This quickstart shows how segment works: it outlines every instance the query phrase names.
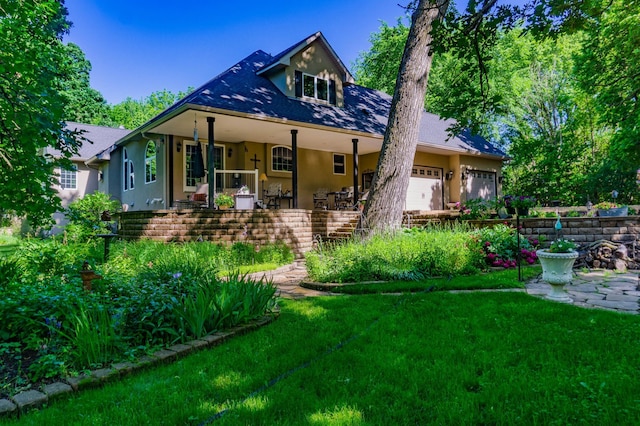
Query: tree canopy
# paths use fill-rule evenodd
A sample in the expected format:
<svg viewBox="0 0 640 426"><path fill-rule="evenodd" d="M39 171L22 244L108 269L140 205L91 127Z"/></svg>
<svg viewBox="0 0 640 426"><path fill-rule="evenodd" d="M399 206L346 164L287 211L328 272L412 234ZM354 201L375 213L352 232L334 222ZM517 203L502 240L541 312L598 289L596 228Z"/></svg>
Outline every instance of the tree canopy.
<svg viewBox="0 0 640 426"><path fill-rule="evenodd" d="M60 0L31 0L11 1L1 0L0 5L0 108L0 211L26 215L33 225L39 225L51 220L51 214L59 208L60 201L52 187L57 181L54 171L59 167L70 167L69 158L76 153L80 144L76 135L64 128L65 103L64 87L69 68L68 53L60 38L69 28L70 24L66 18L67 12ZM60 156L43 155L45 147L51 147L59 151Z"/></svg>
<svg viewBox="0 0 640 426"><path fill-rule="evenodd" d="M522 8L493 6L491 1L472 3L464 15L451 8L435 32L435 54L425 102L427 109L442 116L455 118L465 127L469 127L506 148L513 159L505 169L505 191L536 196L544 201L559 200L566 204L577 204L604 199L616 188L622 202L637 200L635 174L639 164L637 90L639 86L638 57L632 54L639 44L639 2L606 1L567 3L565 9L544 1L535 1ZM409 29L399 20L396 28L384 24L371 38L372 48L356 60L355 73L358 83L390 93L395 81L393 70L399 68L402 44L406 42Z"/></svg>

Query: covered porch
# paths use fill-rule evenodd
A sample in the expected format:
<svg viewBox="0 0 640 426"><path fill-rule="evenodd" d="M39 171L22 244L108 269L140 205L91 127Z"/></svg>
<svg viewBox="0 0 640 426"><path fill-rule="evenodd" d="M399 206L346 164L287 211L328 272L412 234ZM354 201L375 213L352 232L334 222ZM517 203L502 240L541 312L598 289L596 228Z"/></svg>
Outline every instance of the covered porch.
<svg viewBox="0 0 640 426"><path fill-rule="evenodd" d="M325 190L327 194L326 208L338 207L340 198L347 192L352 205L362 197L362 179L361 162L365 161L365 169L370 172L374 169L382 142L382 135L373 135L258 115L231 113L227 111L214 111L194 105L186 105L144 132L165 135L166 181L168 208L188 207L217 208L216 197L222 193L234 196L242 190L252 197L252 203L235 203L239 209L264 208L295 208L313 209L318 202L313 195Z"/></svg>

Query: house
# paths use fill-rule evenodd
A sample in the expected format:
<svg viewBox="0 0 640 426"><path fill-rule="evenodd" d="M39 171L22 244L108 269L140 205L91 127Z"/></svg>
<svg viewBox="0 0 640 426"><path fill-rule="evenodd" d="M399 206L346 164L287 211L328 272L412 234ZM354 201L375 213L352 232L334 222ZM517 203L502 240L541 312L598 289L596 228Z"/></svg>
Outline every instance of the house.
<svg viewBox="0 0 640 426"><path fill-rule="evenodd" d="M318 32L274 56L262 51L255 52L200 87L143 125L119 139L114 146L90 159L87 163L104 171L104 178L98 187L121 201L125 209L132 211L175 208L198 192L202 201L213 207L215 194L234 193L242 186L246 186L259 206L266 204L263 190L277 190L280 195L273 206L314 209L313 194L322 188L334 195L349 187L353 188L351 203L360 198L370 185L379 155L391 102L391 96L354 84L353 77L322 34ZM425 111L422 118L418 147L413 160L414 165L405 206L406 210L442 210L446 203L481 197L490 199L500 192L500 171L505 154L482 138L465 133L449 139L446 130L451 123Z"/></svg>
<svg viewBox="0 0 640 426"><path fill-rule="evenodd" d="M97 126L72 122L66 122L67 129L81 132L80 137L85 138L77 156L72 157L73 169L67 170L58 168L55 172L58 176L59 184L54 186L61 200L61 205L65 209L74 201L97 190L102 179L102 173L97 169L89 167L86 162L97 154L110 148L120 139L130 133L130 130ZM63 211L54 213L55 226L52 230L53 234L61 232L67 221ZM54 156L58 156L59 152L52 148L47 148L47 153Z"/></svg>

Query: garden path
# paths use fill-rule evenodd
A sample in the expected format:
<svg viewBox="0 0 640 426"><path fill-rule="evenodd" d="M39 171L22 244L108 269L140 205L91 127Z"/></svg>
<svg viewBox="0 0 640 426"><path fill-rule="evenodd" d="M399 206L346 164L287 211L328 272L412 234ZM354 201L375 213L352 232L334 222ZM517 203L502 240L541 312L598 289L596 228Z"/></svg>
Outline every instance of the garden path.
<svg viewBox="0 0 640 426"><path fill-rule="evenodd" d="M567 291L573 299L576 306L605 309L634 314L640 313L640 282L639 271L629 271L625 273L603 270L579 271L575 270L573 282L565 287ZM251 275L255 278L260 278L264 276L268 279L272 279L279 289L281 297L293 299L331 294L326 292L301 287L300 283L308 278L303 259L271 271L262 272ZM550 286L538 277L525 282L525 291L530 295L543 297L550 291Z"/></svg>

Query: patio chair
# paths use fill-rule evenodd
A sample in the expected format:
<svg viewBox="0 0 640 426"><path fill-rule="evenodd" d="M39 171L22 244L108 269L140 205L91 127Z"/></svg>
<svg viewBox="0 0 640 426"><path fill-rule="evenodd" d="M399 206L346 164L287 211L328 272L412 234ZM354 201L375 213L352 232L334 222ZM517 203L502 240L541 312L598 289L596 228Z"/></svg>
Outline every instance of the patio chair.
<svg viewBox="0 0 640 426"><path fill-rule="evenodd" d="M266 207L270 208L279 209L279 200L281 196L282 191L282 187L281 183L273 183L268 186L266 191L264 191L263 198L266 202Z"/></svg>
<svg viewBox="0 0 640 426"><path fill-rule="evenodd" d="M354 193L354 187L352 186L350 187L346 187L342 188L342 191L336 193L336 199L335 201L337 210L344 210L351 209L354 205L354 199L353 201Z"/></svg>
<svg viewBox="0 0 640 426"><path fill-rule="evenodd" d="M314 208L327 210L328 206L328 194L329 192L327 188L319 188L313 195Z"/></svg>

